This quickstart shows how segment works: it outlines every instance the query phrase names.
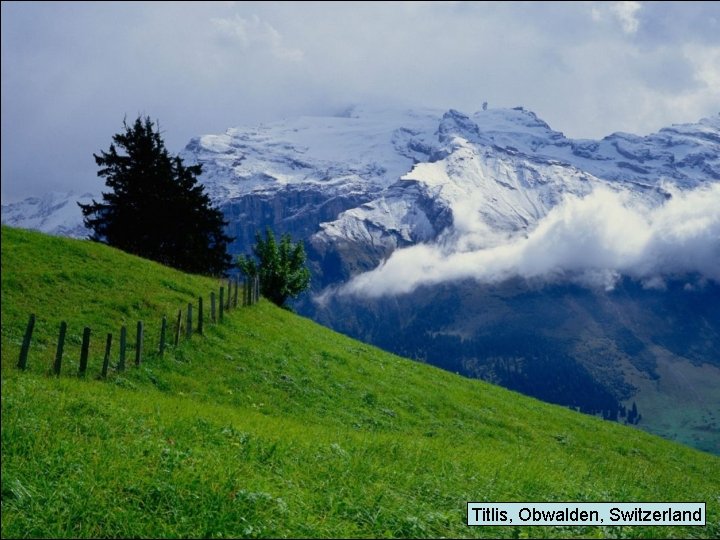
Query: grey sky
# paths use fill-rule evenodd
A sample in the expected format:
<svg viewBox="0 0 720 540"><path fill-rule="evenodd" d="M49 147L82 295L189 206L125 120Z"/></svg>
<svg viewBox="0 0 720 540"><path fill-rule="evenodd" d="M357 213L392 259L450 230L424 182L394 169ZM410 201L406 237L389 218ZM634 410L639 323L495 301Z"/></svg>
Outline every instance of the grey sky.
<svg viewBox="0 0 720 540"><path fill-rule="evenodd" d="M571 137L601 137L616 130L645 134L674 122L691 122L720 111L720 2L481 3L441 2L375 3L147 3L2 2L2 202L6 203L51 190L99 191L103 186L91 154L107 147L125 115L147 114L160 121L169 150L177 153L193 136L223 131L230 126L276 120L288 115L332 113L352 103L372 101L457 109L471 113L487 100L491 106L525 106Z"/></svg>

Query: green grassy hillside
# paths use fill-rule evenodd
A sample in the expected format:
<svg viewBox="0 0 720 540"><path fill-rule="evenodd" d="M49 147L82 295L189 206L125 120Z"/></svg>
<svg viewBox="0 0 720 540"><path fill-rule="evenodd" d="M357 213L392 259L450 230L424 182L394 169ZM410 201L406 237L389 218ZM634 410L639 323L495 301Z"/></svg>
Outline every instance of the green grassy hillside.
<svg viewBox="0 0 720 540"><path fill-rule="evenodd" d="M500 388L396 357L328 330L265 302L232 311L222 324L206 326L205 337L194 336L163 356L149 355L138 369L130 352L128 370L98 381L106 332L114 332L113 363L117 360L118 327L126 323L133 343L136 320L146 321L146 348L156 348L162 314L172 320L178 309L218 288L218 281L183 274L99 245L2 228L2 537L438 537L618 537L720 537L720 459L642 432L540 402ZM465 501L707 501L708 527L575 528L527 527L468 528L465 524ZM15 366L29 312L38 315L27 370L21 373ZM69 323L62 376L48 376L61 319ZM83 326L93 330L87 378L76 377Z"/></svg>

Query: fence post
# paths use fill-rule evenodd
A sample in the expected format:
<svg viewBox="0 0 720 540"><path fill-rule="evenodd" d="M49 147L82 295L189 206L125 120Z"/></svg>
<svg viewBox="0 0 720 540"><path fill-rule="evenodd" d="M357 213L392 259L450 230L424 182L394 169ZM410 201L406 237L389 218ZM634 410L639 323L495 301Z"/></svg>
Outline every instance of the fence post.
<svg viewBox="0 0 720 540"><path fill-rule="evenodd" d="M137 326L136 342L135 363L136 367L140 367L139 366L141 362L141 358L143 343L143 325L142 321L138 321Z"/></svg>
<svg viewBox="0 0 720 540"><path fill-rule="evenodd" d="M90 336L91 330L89 327L85 327L83 333L83 337L82 341L80 362L79 366L78 375L84 377L87 369Z"/></svg>
<svg viewBox="0 0 720 540"><path fill-rule="evenodd" d="M234 280L234 292L233 307L237 308L238 304L238 289L239 279L237 276Z"/></svg>
<svg viewBox="0 0 720 540"><path fill-rule="evenodd" d="M24 337L21 349L19 360L17 366L18 368L23 370L26 369L27 364L27 360L31 338L33 331L35 323L35 314L31 314L28 323Z"/></svg>
<svg viewBox="0 0 720 540"><path fill-rule="evenodd" d="M55 360L53 367L53 373L56 375L60 375L61 370L61 366L67 327L67 323L65 321L61 321L60 325L58 341Z"/></svg>
<svg viewBox="0 0 720 540"><path fill-rule="evenodd" d="M101 376L102 378L106 378L109 364L111 347L112 341L112 333L108 333L107 335L105 352L102 369Z"/></svg>
<svg viewBox="0 0 720 540"><path fill-rule="evenodd" d="M161 326L160 340L159 349L159 353L161 357L164 354L166 337L167 319L166 315L163 315Z"/></svg>
<svg viewBox="0 0 720 540"><path fill-rule="evenodd" d="M190 339L192 335L192 303L188 303L187 314L186 335L187 339Z"/></svg>
<svg viewBox="0 0 720 540"><path fill-rule="evenodd" d="M219 322L223 322L224 302L224 289L221 285L219 292Z"/></svg>
<svg viewBox="0 0 720 540"><path fill-rule="evenodd" d="M214 324L216 321L216 308L215 293L211 291L210 295L211 309L211 320Z"/></svg>
<svg viewBox="0 0 720 540"><path fill-rule="evenodd" d="M226 310L229 311L231 306L231 298L232 284L232 280L228 279L227 299L227 303Z"/></svg>
<svg viewBox="0 0 720 540"><path fill-rule="evenodd" d="M181 308L178 312L177 320L176 325L175 338L174 343L175 347L177 347L179 343L180 330L181 324L181 319L182 311Z"/></svg>
<svg viewBox="0 0 720 540"><path fill-rule="evenodd" d="M122 326L120 332L120 345L119 343L120 350L120 354L118 366L118 371L123 371L125 368L126 343L127 334L127 330L125 326Z"/></svg>
<svg viewBox="0 0 720 540"><path fill-rule="evenodd" d="M203 334L203 300L201 295L198 299L198 334L201 335Z"/></svg>

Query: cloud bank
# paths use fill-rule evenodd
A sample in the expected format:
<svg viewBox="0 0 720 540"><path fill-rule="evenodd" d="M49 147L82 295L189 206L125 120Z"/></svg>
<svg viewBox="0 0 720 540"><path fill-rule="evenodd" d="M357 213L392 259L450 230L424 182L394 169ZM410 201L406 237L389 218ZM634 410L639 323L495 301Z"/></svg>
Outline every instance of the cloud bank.
<svg viewBox="0 0 720 540"><path fill-rule="evenodd" d="M468 242L467 237L480 233L465 225L461 232L453 230L436 244L418 245L397 251L375 270L357 276L341 289L339 293L376 297L384 295L410 293L420 286L472 278L483 283L494 283L516 276L553 282L568 280L611 289L622 274L641 280L648 287L663 287L664 278L688 274L699 274L704 279L720 282L720 182L691 191L671 190L672 196L663 205L651 207L630 198L628 194L600 188L583 198L570 196L547 214L527 236L511 238L504 243L483 249L466 249L477 244L477 240Z"/></svg>

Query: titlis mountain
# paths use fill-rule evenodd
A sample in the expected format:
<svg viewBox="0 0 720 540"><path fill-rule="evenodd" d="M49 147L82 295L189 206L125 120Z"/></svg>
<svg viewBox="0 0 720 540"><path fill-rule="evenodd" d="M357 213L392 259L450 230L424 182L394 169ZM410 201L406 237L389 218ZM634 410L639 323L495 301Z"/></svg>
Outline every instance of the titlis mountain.
<svg viewBox="0 0 720 540"><path fill-rule="evenodd" d="M720 115L666 128L645 137L618 132L599 140L570 140L525 108L495 109L485 107L471 116L455 111L349 108L334 116L297 118L193 138L182 153L186 162L203 164L202 183L227 220L233 254L249 253L257 230L271 229L304 240L313 276L313 289L295 304L295 310L339 331L397 353L472 377L479 377L535 397L636 426L711 452L720 453L720 285L712 263L720 261L717 214L698 256L654 250L667 272L654 274L642 260L623 264L638 232L632 227L620 232L620 247L606 252L604 231L594 243L583 236L582 201L595 196L650 214L694 192L717 188L720 181ZM76 202L93 196L55 193L2 207L3 223L69 236L85 236ZM602 227L614 227L614 219L600 203L594 211ZM561 222L570 223L571 243L561 233L553 240L552 232ZM671 211L652 219L662 227ZM572 223L573 212L581 212L577 227ZM665 245L662 229L654 244Z"/></svg>

